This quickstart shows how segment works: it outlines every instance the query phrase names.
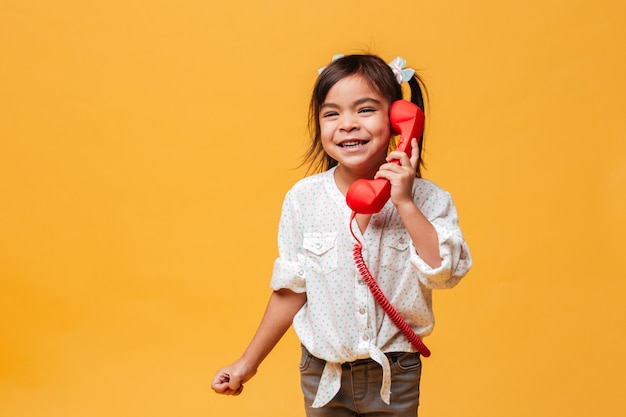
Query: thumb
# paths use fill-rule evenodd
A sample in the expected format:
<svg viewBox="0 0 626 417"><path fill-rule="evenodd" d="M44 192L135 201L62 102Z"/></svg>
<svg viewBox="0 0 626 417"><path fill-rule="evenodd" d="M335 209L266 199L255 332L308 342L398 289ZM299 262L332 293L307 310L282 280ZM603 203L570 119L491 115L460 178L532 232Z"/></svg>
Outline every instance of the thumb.
<svg viewBox="0 0 626 417"><path fill-rule="evenodd" d="M235 391L239 390L242 386L242 382L243 382L241 378L235 375L231 375L228 381L228 385L229 389Z"/></svg>

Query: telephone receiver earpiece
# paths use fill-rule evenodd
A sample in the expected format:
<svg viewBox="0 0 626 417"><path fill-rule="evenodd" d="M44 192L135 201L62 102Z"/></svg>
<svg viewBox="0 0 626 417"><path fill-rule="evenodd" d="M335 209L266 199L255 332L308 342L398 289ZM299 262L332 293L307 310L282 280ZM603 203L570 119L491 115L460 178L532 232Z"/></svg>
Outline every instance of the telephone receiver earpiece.
<svg viewBox="0 0 626 417"><path fill-rule="evenodd" d="M394 134L399 134L400 138L396 149L404 152L410 156L411 154L411 142L414 137L419 141L421 139L424 123L425 115L418 105L406 100L399 100L392 103L390 111L390 119L391 129ZM388 180L381 178L372 180L360 179L354 182L348 190L346 196L346 201L348 205L354 212L364 214L371 214L379 212L384 206L390 196L391 186ZM391 163L401 164L399 160L392 160Z"/></svg>

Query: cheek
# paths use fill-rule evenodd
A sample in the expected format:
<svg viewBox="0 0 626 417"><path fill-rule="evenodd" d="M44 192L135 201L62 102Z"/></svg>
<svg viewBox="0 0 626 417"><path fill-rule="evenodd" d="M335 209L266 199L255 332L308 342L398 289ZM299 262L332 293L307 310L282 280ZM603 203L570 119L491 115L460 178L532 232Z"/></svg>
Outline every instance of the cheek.
<svg viewBox="0 0 626 417"><path fill-rule="evenodd" d="M332 140L334 131L333 127L328 123L321 123L320 126L320 134L321 140L324 144L324 142L328 142Z"/></svg>
<svg viewBox="0 0 626 417"><path fill-rule="evenodd" d="M372 128L377 134L377 135L390 138L392 136L391 131L391 126L388 119L383 119L376 121L376 123L373 123Z"/></svg>
<svg viewBox="0 0 626 417"><path fill-rule="evenodd" d="M326 154L334 158L336 150L333 145L334 143L334 135L335 129L327 124L325 126L323 125L320 126L320 141L323 148Z"/></svg>

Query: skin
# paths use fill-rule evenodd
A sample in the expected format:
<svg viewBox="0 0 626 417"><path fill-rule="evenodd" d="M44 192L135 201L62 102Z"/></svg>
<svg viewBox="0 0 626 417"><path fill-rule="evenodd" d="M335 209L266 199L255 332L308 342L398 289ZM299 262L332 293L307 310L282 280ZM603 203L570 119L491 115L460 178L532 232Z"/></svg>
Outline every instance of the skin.
<svg viewBox="0 0 626 417"><path fill-rule="evenodd" d="M344 195L353 182L361 178L385 178L391 182L391 198L407 230L420 257L434 269L441 265L437 234L434 228L415 204L412 197L412 188L415 178L417 159L417 140L413 139L411 155L395 151L387 155L390 133L389 111L390 103L368 85L361 76L356 75L339 80L330 90L321 108L320 115L321 141L325 152L339 162L335 175L336 184ZM240 358L231 364L219 370L213 379L212 388L217 394L240 395L245 383L255 375L261 363L291 326L294 317L306 301L306 293L295 293L287 288L272 292L262 320L252 340ZM370 216L358 214L357 222L362 231L366 229ZM400 161L400 165L387 162L395 159Z"/></svg>

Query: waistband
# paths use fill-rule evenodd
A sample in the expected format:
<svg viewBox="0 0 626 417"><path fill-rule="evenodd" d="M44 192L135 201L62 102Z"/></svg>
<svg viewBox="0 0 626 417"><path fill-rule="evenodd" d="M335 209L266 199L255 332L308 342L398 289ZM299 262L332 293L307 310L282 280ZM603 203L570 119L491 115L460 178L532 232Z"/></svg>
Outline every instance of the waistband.
<svg viewBox="0 0 626 417"><path fill-rule="evenodd" d="M415 355L420 356L420 352L388 352L383 354L389 359L390 363L394 363L402 356L407 354L411 354ZM349 367L369 364L372 363L378 363L371 358L365 358L349 362L342 363L341 366L344 367ZM308 351L304 345L301 345L304 350L313 358L319 361L326 362L325 360L317 357L312 354Z"/></svg>
<svg viewBox="0 0 626 417"><path fill-rule="evenodd" d="M354 361L341 364L344 368L366 365L376 363L378 363L371 358L364 358L366 359L361 359ZM399 358L407 354L413 354L419 356L419 352L392 352L388 353L384 353L387 357L390 363L396 363Z"/></svg>

